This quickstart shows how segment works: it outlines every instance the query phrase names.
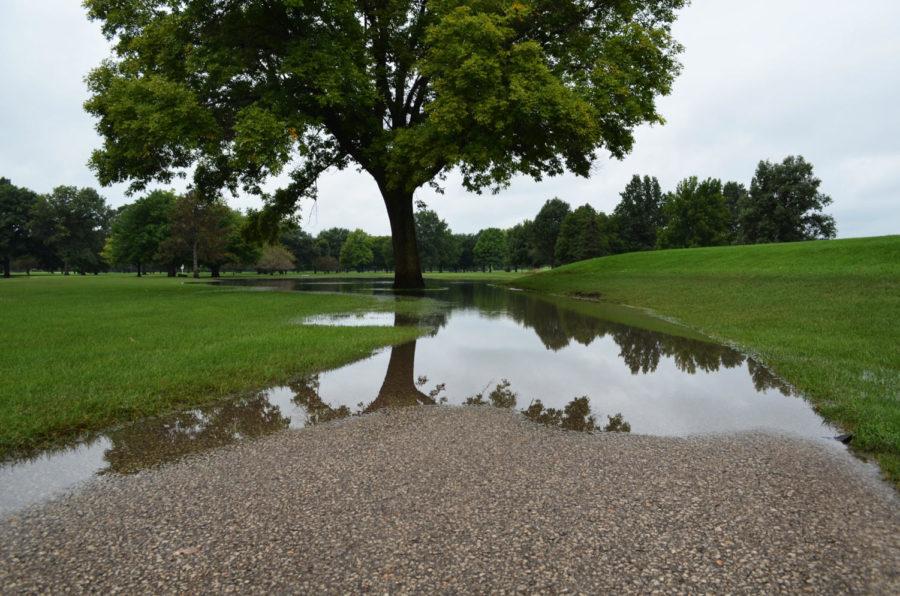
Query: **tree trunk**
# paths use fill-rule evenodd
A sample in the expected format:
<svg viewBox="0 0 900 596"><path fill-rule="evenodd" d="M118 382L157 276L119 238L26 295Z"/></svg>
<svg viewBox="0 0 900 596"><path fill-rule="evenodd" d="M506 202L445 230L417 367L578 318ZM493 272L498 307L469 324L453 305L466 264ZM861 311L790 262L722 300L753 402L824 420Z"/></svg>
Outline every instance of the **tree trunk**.
<svg viewBox="0 0 900 596"><path fill-rule="evenodd" d="M142 269L141 264L139 261L137 264L137 277L142 277Z"/></svg>
<svg viewBox="0 0 900 596"><path fill-rule="evenodd" d="M11 260L9 256L6 256L3 260L3 278L11 278Z"/></svg>
<svg viewBox="0 0 900 596"><path fill-rule="evenodd" d="M174 264L169 264L167 268L167 277L176 277L176 265Z"/></svg>
<svg viewBox="0 0 900 596"><path fill-rule="evenodd" d="M424 286L416 236L412 193L405 193L393 191L387 192L382 186L382 193L389 217L392 233L392 242L395 262L394 273L394 289L420 289Z"/></svg>
<svg viewBox="0 0 900 596"><path fill-rule="evenodd" d="M212 266L211 267L211 276L214 278L219 278L220 276L220 266L216 265Z"/></svg>
<svg viewBox="0 0 900 596"><path fill-rule="evenodd" d="M198 242L195 240L192 244L192 274L194 278L199 278L198 255Z"/></svg>

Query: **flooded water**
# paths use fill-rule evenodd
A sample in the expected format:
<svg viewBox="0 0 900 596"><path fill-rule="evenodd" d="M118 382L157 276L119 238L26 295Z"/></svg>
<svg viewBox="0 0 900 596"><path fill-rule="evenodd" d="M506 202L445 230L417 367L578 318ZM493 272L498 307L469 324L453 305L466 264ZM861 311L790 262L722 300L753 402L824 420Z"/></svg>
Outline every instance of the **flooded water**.
<svg viewBox="0 0 900 596"><path fill-rule="evenodd" d="M242 397L113 430L85 442L0 466L0 516L46 499L96 474L128 474L230 443L393 406L444 404L487 404L518 409L535 420L571 429L623 431L666 436L765 431L829 440L836 434L790 387L752 359L728 347L711 342L627 308L537 296L481 283L436 283L418 296L391 292L389 280L329 281L313 280L235 280L221 283L285 291L373 293L384 297L386 311L320 316L290 322L297 325L420 326L427 331L419 340L375 352L370 358Z"/></svg>

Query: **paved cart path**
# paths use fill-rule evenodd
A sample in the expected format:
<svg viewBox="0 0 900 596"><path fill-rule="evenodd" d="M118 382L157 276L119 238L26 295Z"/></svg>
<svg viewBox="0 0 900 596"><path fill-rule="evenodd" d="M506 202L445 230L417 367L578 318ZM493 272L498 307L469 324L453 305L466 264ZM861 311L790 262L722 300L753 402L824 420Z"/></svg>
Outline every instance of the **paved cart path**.
<svg viewBox="0 0 900 596"><path fill-rule="evenodd" d="M0 521L0 593L44 590L182 592L211 590L335 592L484 591L726 591L900 592L900 509L893 490L880 483L847 454L818 443L754 435L684 439L570 433L533 425L517 414L496 409L427 407L385 412L233 446L135 476L100 479L76 494Z"/></svg>

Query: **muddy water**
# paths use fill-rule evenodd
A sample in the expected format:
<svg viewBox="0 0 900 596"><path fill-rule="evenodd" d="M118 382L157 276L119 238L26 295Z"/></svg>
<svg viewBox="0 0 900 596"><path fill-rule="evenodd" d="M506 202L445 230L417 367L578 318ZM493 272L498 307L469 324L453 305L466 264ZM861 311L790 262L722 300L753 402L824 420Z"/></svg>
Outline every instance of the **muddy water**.
<svg viewBox="0 0 900 596"><path fill-rule="evenodd" d="M67 447L0 465L0 516L42 501L98 474L128 474L234 442L392 406L482 403L518 408L534 419L570 428L622 431L670 436L751 431L767 431L828 440L837 433L779 378L743 354L628 309L537 296L486 284L468 283L434 283L419 297L392 293L387 280L355 281L243 280L223 283L284 291L361 292L383 296L390 311L391 301L404 302L395 312L364 312L294 321L298 325L416 325L427 331L419 340L376 352L370 358L232 400L123 427ZM411 301L427 307L409 309Z"/></svg>

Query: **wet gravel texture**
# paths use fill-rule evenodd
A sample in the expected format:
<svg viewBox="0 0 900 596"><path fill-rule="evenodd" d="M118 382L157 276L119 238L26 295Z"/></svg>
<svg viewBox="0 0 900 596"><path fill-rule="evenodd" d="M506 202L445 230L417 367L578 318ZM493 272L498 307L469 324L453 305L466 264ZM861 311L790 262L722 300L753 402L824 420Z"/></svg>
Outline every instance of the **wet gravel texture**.
<svg viewBox="0 0 900 596"><path fill-rule="evenodd" d="M487 407L454 408L425 407L388 411L225 448L154 471L97 480L84 490L0 522L0 593L59 591L193 592L197 591L284 592L651 592L900 592L900 509L894 492L864 471L849 455L816 443L756 435L678 439L611 434L591 435L538 427L514 413Z"/></svg>

